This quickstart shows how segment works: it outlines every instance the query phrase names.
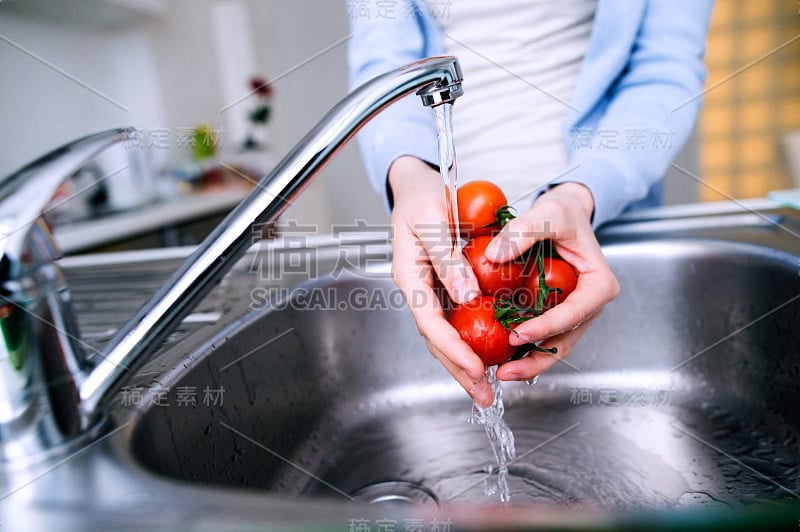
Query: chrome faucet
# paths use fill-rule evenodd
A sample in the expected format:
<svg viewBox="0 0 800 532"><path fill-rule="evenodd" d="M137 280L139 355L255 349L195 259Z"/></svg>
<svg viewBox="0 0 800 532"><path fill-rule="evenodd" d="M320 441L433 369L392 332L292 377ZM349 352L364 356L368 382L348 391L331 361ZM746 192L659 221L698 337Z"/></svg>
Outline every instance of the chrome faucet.
<svg viewBox="0 0 800 532"><path fill-rule="evenodd" d="M41 214L63 181L102 150L135 136L134 129L119 129L84 137L33 162L0 183L0 373L0 461L27 459L77 445L101 431L102 407L124 376L134 371L188 313L203 298L250 247L252 226L273 222L366 122L393 102L415 91L429 108L452 102L462 94L462 73L456 57L446 56L423 59L372 79L345 97L304 137L198 247L185 262L100 352L88 357L81 346L76 321L70 305L70 291L55 261L59 255Z"/></svg>

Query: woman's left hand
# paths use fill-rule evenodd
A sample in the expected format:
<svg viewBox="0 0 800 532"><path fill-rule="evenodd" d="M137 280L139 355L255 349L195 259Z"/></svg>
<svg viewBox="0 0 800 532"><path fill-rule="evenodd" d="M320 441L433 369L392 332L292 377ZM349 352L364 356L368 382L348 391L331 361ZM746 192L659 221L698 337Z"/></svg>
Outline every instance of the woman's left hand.
<svg viewBox="0 0 800 532"><path fill-rule="evenodd" d="M538 342L545 348L557 347L557 355L532 351L527 357L500 365L496 376L503 380L528 380L548 369L569 354L575 344L606 305L618 296L619 285L602 252L591 225L594 204L592 195L588 188L578 183L565 183L555 187L539 197L530 209L507 224L486 249L486 258L494 262L504 262L522 254L537 242L546 239L551 240L558 254L574 268L578 276L576 289L558 305L539 316L521 324L510 335L509 341L514 345Z"/></svg>

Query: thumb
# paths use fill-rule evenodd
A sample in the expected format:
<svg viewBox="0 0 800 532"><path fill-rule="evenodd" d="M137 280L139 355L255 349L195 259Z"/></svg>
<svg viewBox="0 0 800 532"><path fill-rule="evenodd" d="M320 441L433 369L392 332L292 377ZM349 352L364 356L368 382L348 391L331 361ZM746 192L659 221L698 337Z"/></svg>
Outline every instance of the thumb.
<svg viewBox="0 0 800 532"><path fill-rule="evenodd" d="M537 242L555 236L544 231L537 231L529 217L531 212L529 211L510 221L493 239L487 247L484 254L489 261L499 263L511 261L521 255Z"/></svg>

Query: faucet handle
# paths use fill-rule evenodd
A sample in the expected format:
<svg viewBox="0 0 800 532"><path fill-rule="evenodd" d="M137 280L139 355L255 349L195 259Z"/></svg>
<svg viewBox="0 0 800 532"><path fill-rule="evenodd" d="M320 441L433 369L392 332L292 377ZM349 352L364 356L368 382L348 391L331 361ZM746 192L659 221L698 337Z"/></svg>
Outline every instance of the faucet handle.
<svg viewBox="0 0 800 532"><path fill-rule="evenodd" d="M84 137L53 151L29 164L0 182L0 465L9 461L38 459L53 447L73 441L80 434L87 432L75 399L80 384L89 368L71 307L70 292L55 260L60 255L41 216L61 184L101 151L112 145L130 139L135 129L116 129Z"/></svg>
<svg viewBox="0 0 800 532"><path fill-rule="evenodd" d="M62 183L89 160L110 145L130 139L136 133L134 128L120 128L90 135L67 144L43 156L20 169L0 182L0 262L5 263L1 284L10 279L15 278L25 271L23 257L31 231Z"/></svg>

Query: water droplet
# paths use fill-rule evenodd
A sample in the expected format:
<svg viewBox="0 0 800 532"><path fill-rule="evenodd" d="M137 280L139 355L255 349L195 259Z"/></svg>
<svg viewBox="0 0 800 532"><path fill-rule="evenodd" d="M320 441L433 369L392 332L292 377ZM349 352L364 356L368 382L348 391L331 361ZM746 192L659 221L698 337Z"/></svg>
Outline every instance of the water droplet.
<svg viewBox="0 0 800 532"><path fill-rule="evenodd" d="M537 375L532 378L524 382L530 386L534 386L539 380L540 377L541 376Z"/></svg>

